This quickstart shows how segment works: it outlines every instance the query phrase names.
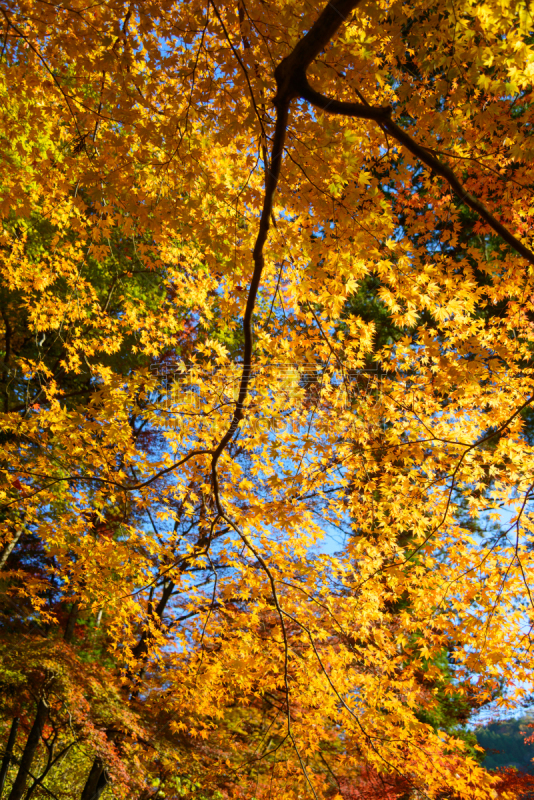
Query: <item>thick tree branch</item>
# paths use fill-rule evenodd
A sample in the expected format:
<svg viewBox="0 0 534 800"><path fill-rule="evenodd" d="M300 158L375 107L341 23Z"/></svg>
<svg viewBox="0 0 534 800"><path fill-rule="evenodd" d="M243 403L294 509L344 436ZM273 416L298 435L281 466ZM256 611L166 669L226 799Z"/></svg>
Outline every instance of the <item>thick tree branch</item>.
<svg viewBox="0 0 534 800"><path fill-rule="evenodd" d="M337 114L359 118L372 120L383 123L390 118L392 111L392 106L376 107L365 104L340 101L322 95L311 87L305 75L298 76L299 96L322 110Z"/></svg>
<svg viewBox="0 0 534 800"><path fill-rule="evenodd" d="M327 112L340 115L373 120L380 123L381 127L433 172L446 180L452 190L461 201L473 210L514 250L534 266L534 253L517 239L505 226L494 217L484 204L465 189L453 170L445 163L436 157L430 149L419 144L391 119L391 106L379 107L336 100L323 95L312 88L305 77L297 73L290 85L300 88L298 97L308 101L316 107Z"/></svg>
<svg viewBox="0 0 534 800"><path fill-rule="evenodd" d="M265 262L264 257L264 246L266 242L270 225L274 196L279 179L286 135L290 100L280 98L277 103L277 117L271 152L270 163L266 171L267 176L264 194L264 200L253 255L254 267L251 280L243 322L244 345L243 362L239 391L233 418L228 430L213 453L212 462L212 472L214 484L216 483L215 469L220 455L235 433L244 415L243 410L250 382L253 344L252 327L252 317Z"/></svg>
<svg viewBox="0 0 534 800"><path fill-rule="evenodd" d="M298 96L307 83L305 70L327 44L360 0L335 0L328 3L311 28L297 44L293 50L275 69L277 92L274 99L277 115L269 165L267 166L263 205L253 255L254 265L243 322L244 343L243 364L238 397L233 417L228 430L213 453L212 462L212 480L217 493L216 466L220 455L234 435L244 415L243 411L250 381L253 348L252 317L264 266L264 247L267 240L275 193L280 174L291 100ZM370 118L368 108L362 105L366 118Z"/></svg>
<svg viewBox="0 0 534 800"><path fill-rule="evenodd" d="M446 180L453 191L461 201L473 210L514 250L526 259L529 263L534 265L534 253L524 245L501 223L492 215L482 202L472 195L464 188L451 168L432 154L430 150L420 145L407 133L403 130L391 119L387 119L382 122L383 127L401 144L410 152L434 172Z"/></svg>
<svg viewBox="0 0 534 800"><path fill-rule="evenodd" d="M326 46L349 15L359 4L361 0L334 0L328 3L310 29L295 46L291 53L282 60L275 70L275 76L277 83L277 94L275 100L275 105L282 100L287 101L299 96L299 82L312 62Z"/></svg>
<svg viewBox="0 0 534 800"><path fill-rule="evenodd" d="M446 180L459 199L476 212L501 238L530 263L534 265L534 253L525 246L501 223L490 212L481 201L472 195L464 188L452 169L433 155L431 151L418 143L391 119L392 106L374 107L364 103L350 103L325 96L315 90L308 82L306 71L313 61L326 46L349 15L358 5L361 0L336 0L328 3L310 29L275 69L277 91L273 101L277 111L270 166L267 170L263 206L253 254L254 265L243 322L244 344L243 366L238 397L233 417L228 430L212 454L212 478L215 491L218 492L216 466L220 455L234 435L244 415L243 411L250 381L253 343L252 338L252 316L264 266L264 247L267 240L275 193L279 179L291 100L300 98L327 112L375 121L410 152L434 172Z"/></svg>
<svg viewBox="0 0 534 800"><path fill-rule="evenodd" d="M299 97L306 100L316 107L333 114L373 120L379 123L384 131L389 133L392 137L436 174L444 178L459 199L478 214L509 246L534 266L534 253L517 239L505 226L494 217L484 204L465 189L452 169L432 153L430 149L419 144L391 119L391 106L375 107L365 104L340 101L321 94L311 87L301 66L297 63L293 68L293 74L284 75L285 84L293 91L292 97ZM286 59L280 64L278 70L285 63Z"/></svg>

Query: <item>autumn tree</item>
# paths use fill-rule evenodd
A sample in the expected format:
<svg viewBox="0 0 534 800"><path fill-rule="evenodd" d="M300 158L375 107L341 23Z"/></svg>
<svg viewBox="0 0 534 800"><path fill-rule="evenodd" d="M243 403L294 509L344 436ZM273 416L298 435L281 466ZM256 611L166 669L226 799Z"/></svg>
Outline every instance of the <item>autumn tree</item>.
<svg viewBox="0 0 534 800"><path fill-rule="evenodd" d="M21 721L5 780L12 800L50 795L95 800L112 784L114 796L166 796L347 797L359 780L401 796L489 798L499 781L479 765L463 738L424 715L445 702L439 690L481 706L505 683L505 699L525 691L530 679L532 447L523 423L532 399L531 103L533 58L531 14L523 3L334 0L323 8L284 2L158 2L55 5L35 0L2 4L1 294L2 342L2 592L11 611L4 615L5 742L15 718ZM342 554L332 555L323 542L332 529L346 536ZM482 546L479 519L500 526L488 546ZM85 713L69 728L75 705Z"/></svg>

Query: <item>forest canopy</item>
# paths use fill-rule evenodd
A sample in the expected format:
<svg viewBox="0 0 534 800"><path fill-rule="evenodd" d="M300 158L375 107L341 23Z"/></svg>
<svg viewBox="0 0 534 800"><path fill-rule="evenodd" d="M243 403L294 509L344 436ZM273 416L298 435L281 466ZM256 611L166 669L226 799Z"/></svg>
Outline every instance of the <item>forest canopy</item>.
<svg viewBox="0 0 534 800"><path fill-rule="evenodd" d="M508 0L332 0L324 5L280 0L103 0L0 0L0 796L11 800L227 799L260 800L378 800L527 798L528 775L491 769L468 724L483 707L517 709L532 693L534 494L534 21L528 3Z"/></svg>

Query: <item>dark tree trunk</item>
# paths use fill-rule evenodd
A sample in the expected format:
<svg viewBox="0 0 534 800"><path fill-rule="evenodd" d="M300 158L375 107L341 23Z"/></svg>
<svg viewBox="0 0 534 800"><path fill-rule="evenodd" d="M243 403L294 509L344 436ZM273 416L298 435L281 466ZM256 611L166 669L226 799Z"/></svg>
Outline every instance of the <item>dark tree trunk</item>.
<svg viewBox="0 0 534 800"><path fill-rule="evenodd" d="M16 738L19 720L19 717L14 717L11 727L6 748L0 769L0 799L1 799L6 778L8 771L12 753Z"/></svg>
<svg viewBox="0 0 534 800"><path fill-rule="evenodd" d="M21 800L25 790L26 784L38 744L41 738L42 731L48 715L48 708L43 698L41 698L38 703L36 716L28 737L19 765L19 769L8 800Z"/></svg>
<svg viewBox="0 0 534 800"><path fill-rule="evenodd" d="M139 694L139 683L144 678L146 658L149 650L149 646L151 635L147 627L143 632L138 642L132 649L132 653L135 659L139 662L135 672L129 669L128 676L134 684L134 687L131 694L131 698L137 698ZM148 613L154 620L159 625L167 604L173 592L175 585L173 581L169 581L164 588L160 599L155 609L149 603Z"/></svg>
<svg viewBox="0 0 534 800"><path fill-rule="evenodd" d="M78 601L75 601L72 606L69 614L63 638L67 642L71 642L73 637L75 626L78 618L79 610L79 605Z"/></svg>
<svg viewBox="0 0 534 800"><path fill-rule="evenodd" d="M94 761L81 796L80 800L98 800L108 783L108 778L102 761L97 757Z"/></svg>
<svg viewBox="0 0 534 800"><path fill-rule="evenodd" d="M169 581L164 588L160 599L154 610L150 605L148 611L149 616L155 617L156 624L160 622L168 602L175 587L174 581ZM150 634L147 628L142 634L139 640L132 650L132 653L135 659L142 659L148 654L148 644L150 640Z"/></svg>

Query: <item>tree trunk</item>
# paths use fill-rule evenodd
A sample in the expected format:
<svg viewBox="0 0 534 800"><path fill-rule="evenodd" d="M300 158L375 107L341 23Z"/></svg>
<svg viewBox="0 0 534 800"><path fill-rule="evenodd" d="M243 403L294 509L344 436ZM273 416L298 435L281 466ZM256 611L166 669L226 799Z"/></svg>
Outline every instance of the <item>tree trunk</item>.
<svg viewBox="0 0 534 800"><path fill-rule="evenodd" d="M14 717L12 723L6 748L0 769L0 799L1 799L6 778L8 771L12 753L16 738L17 730L19 721L19 717Z"/></svg>
<svg viewBox="0 0 534 800"><path fill-rule="evenodd" d="M36 716L28 737L20 762L18 772L10 794L8 800L21 800L25 790L26 784L38 744L41 738L42 731L48 715L48 708L43 698L41 698L38 703Z"/></svg>
<svg viewBox="0 0 534 800"><path fill-rule="evenodd" d="M72 641L73 636L76 623L78 618L79 610L79 602L75 601L72 606L69 614L63 638L68 643Z"/></svg>
<svg viewBox="0 0 534 800"><path fill-rule="evenodd" d="M80 800L98 800L108 783L108 778L106 774L104 766L100 758L97 757L93 762L87 781L81 796Z"/></svg>
<svg viewBox="0 0 534 800"><path fill-rule="evenodd" d="M155 609L152 609L150 603L147 615L155 617L156 624L160 622L168 602L175 587L174 581L170 580L165 586L163 590L162 595ZM132 653L135 659L142 659L148 654L148 643L151 639L148 627L142 634L138 642L132 649Z"/></svg>
<svg viewBox="0 0 534 800"><path fill-rule="evenodd" d="M19 530L15 532L14 536L10 543L6 545L0 557L0 569L3 569L7 560L11 553L14 549L21 537L24 532L24 527L20 526Z"/></svg>

